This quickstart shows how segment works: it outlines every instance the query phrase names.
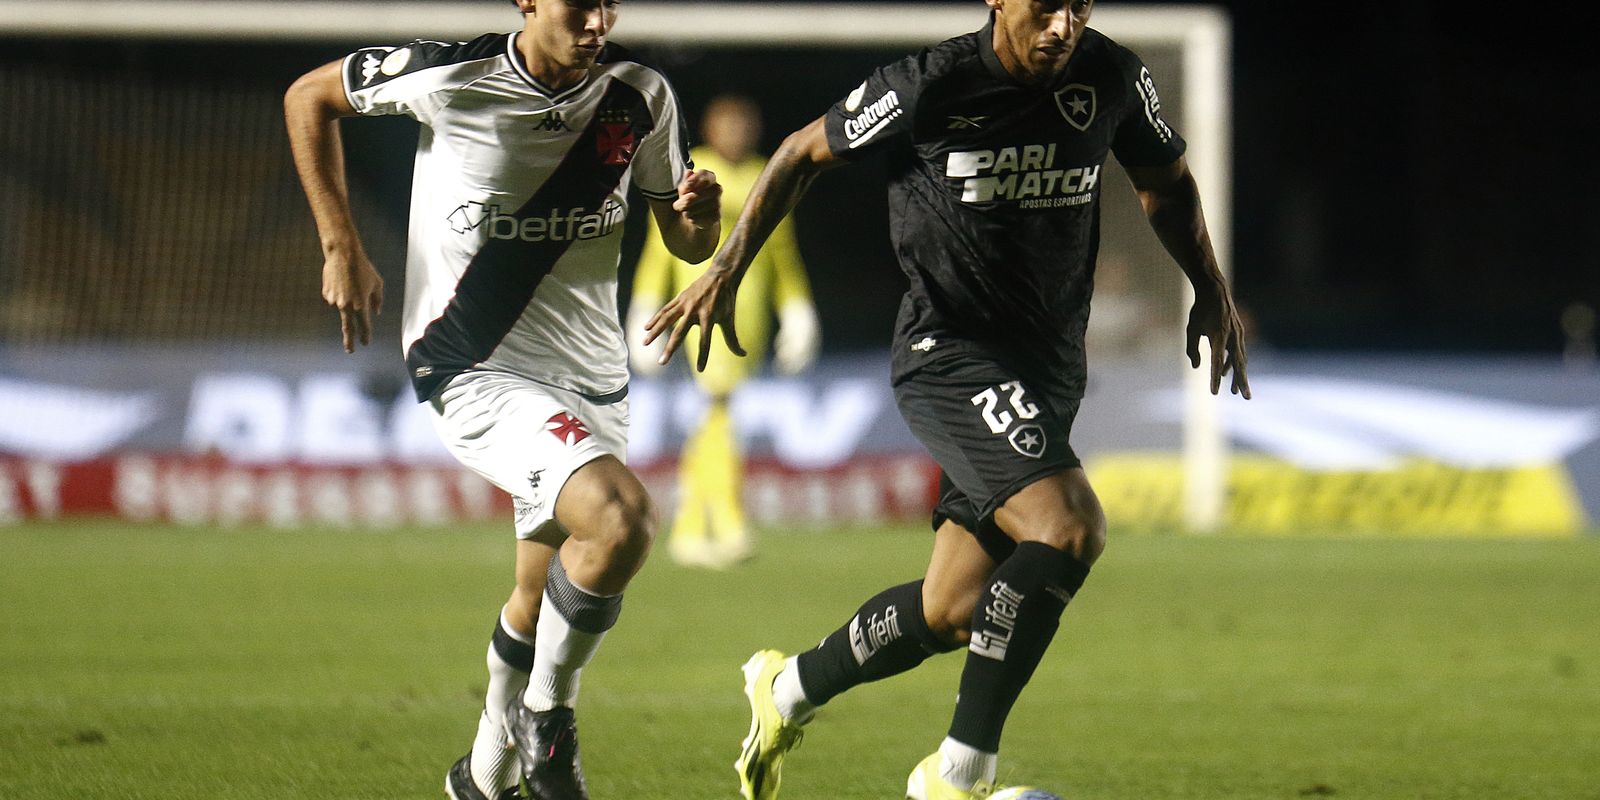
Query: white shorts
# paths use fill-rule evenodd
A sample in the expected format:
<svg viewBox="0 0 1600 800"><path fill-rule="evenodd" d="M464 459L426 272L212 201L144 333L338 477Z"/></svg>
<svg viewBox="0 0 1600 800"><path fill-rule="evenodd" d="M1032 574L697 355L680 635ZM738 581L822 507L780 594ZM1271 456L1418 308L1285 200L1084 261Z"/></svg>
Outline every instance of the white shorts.
<svg viewBox="0 0 1600 800"><path fill-rule="evenodd" d="M625 461L629 416L626 398L604 405L577 393L545 385L502 372L472 371L455 377L429 402L435 413L434 424L449 451L466 466L510 494L514 501L516 537L559 546L568 533L554 518L556 499L570 476L588 462L608 454Z"/></svg>

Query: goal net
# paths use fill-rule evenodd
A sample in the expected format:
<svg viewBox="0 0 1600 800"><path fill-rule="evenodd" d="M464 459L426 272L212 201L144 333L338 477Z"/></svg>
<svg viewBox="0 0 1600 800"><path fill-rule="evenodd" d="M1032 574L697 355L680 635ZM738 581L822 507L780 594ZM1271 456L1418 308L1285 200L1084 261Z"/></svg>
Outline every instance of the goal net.
<svg viewBox="0 0 1600 800"><path fill-rule="evenodd" d="M290 161L281 112L281 92L299 73L361 45L425 39L457 40L518 27L518 15L505 0L410 2L263 0L222 3L130 0L103 14L59 0L0 0L0 176L0 341L13 345L319 340L337 336L336 323L315 292L319 247ZM731 90L750 95L765 111L768 143L812 119L880 63L984 24L982 3L826 3L718 4L628 0L613 35L666 68L693 118L714 93ZM1214 243L1225 269L1230 258L1228 21L1218 10L1192 6L1120 5L1110 0L1097 7L1090 24L1142 55L1162 90L1163 112L1189 142L1188 159L1199 181ZM1103 194L1103 238L1090 342L1092 367L1151 364L1169 374L1177 370L1187 286L1154 237L1124 179L1111 163ZM801 245L811 262L894 295L898 279L881 226L882 181L826 177L799 211ZM388 118L345 127L348 167L359 225L372 256L392 286L400 286L410 171L414 127ZM1185 517L1192 528L1210 529L1221 514L1223 447L1204 371L1185 377ZM882 314L833 318L835 342L859 334L881 340L894 311L892 296ZM385 314L376 335L394 341L399 314Z"/></svg>

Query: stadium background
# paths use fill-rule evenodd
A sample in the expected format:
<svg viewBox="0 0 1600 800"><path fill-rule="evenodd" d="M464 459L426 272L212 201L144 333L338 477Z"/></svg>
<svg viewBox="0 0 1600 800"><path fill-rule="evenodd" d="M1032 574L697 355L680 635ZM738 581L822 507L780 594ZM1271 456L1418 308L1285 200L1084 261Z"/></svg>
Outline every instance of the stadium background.
<svg viewBox="0 0 1600 800"><path fill-rule="evenodd" d="M1075 438L1107 503L1117 547L1040 676L1057 691L1037 696L1011 752L1018 774L1087 797L1592 797L1600 717L1599 615L1600 395L1595 309L1600 307L1593 86L1599 76L1579 19L1546 8L1525 25L1488 6L1428 1L1354 10L1244 0L1226 4L1232 27L1233 277L1251 327L1253 401L1221 403L1233 459L1220 538L1181 533L1178 282L1114 173L1104 183L1109 242L1097 292L1091 393ZM278 98L296 74L369 41L309 44L0 36L0 672L0 797L423 797L451 758L476 688L483 610L493 606L506 570L505 502L444 458L406 395L395 346L413 130L405 120L363 120L345 127L352 190L369 249L391 289L373 346L351 358L338 352L336 318L319 302L317 242L288 158ZM755 463L748 494L763 531L759 560L726 576L686 572L658 558L631 593L630 617L591 682L593 771L606 796L726 796L726 735L743 724L725 673L755 644L803 645L849 610L816 595L820 585L852 598L920 565L930 471L888 400L884 351L902 280L887 247L879 165L824 175L796 219L824 330L824 362L799 380L762 380L739 414ZM767 150L904 48L835 50L651 47L694 117L716 91L744 91L764 108ZM923 743L828 731L797 758L799 797L888 797ZM673 456L698 407L681 378L635 383L634 459L664 505L672 501ZM936 730L954 665L942 665L838 711ZM1179 131L1176 54L1145 51ZM625 668L648 658L675 694ZM642 754L614 731L627 725L658 745ZM703 651L665 646L720 631ZM627 233L623 297L640 231Z"/></svg>

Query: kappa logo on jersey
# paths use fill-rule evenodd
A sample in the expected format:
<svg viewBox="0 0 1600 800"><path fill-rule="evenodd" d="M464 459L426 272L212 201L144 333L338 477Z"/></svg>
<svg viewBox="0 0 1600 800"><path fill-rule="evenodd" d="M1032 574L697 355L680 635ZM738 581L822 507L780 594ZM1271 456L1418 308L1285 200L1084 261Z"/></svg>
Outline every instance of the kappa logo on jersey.
<svg viewBox="0 0 1600 800"><path fill-rule="evenodd" d="M1046 439L1043 429L1035 424L1020 425L1009 434L1008 441L1017 452L1026 457L1034 459L1038 459L1043 456L1046 444Z"/></svg>
<svg viewBox="0 0 1600 800"><path fill-rule="evenodd" d="M368 86L379 72L382 62L373 54L369 52L364 57L362 61L362 86Z"/></svg>
<svg viewBox="0 0 1600 800"><path fill-rule="evenodd" d="M591 435L582 421L566 412L559 412L547 420L546 430L568 445L576 444Z"/></svg>
<svg viewBox="0 0 1600 800"><path fill-rule="evenodd" d="M571 129L565 121L561 111L557 110L552 110L542 118L532 127L536 130L549 131L570 131Z"/></svg>
<svg viewBox="0 0 1600 800"><path fill-rule="evenodd" d="M909 346L911 350L926 353L931 351L937 344L937 340L930 337L926 337Z"/></svg>
<svg viewBox="0 0 1600 800"><path fill-rule="evenodd" d="M474 201L460 205L447 216L447 222L455 233L464 234L486 226L489 239L528 241L572 241L602 238L620 230L626 215L625 207L608 199L600 210L594 212L584 208L551 209L547 215L532 215L524 217L503 213L499 205Z"/></svg>
<svg viewBox="0 0 1600 800"><path fill-rule="evenodd" d="M852 149L863 145L880 133L904 112L898 94L893 89L863 108L856 116L845 118L843 125L844 134L849 141L848 147Z"/></svg>
<svg viewBox="0 0 1600 800"><path fill-rule="evenodd" d="M1097 96L1095 88L1084 84L1074 83L1066 86L1054 95L1055 103L1068 123L1080 131L1086 131L1094 119L1097 108Z"/></svg>
<svg viewBox="0 0 1600 800"><path fill-rule="evenodd" d="M972 116L950 115L947 130L972 130L981 129L983 123L990 118L986 115Z"/></svg>
<svg viewBox="0 0 1600 800"><path fill-rule="evenodd" d="M1160 115L1161 105L1157 94L1152 75L1147 68L1142 68L1136 84L1136 88L1143 102L1146 119L1155 130L1163 143L1169 142L1173 136L1171 129Z"/></svg>
<svg viewBox="0 0 1600 800"><path fill-rule="evenodd" d="M987 624L983 630L973 630L969 648L972 653L998 661L1004 661L1015 629L1020 607L1026 596L1012 588L1005 581L997 581L990 589L991 601L984 610L984 618Z"/></svg>
<svg viewBox="0 0 1600 800"><path fill-rule="evenodd" d="M626 110L604 111L599 116L599 128L596 144L596 149L605 164L615 166L625 165L630 162L636 146L636 141L632 130L630 115Z"/></svg>
<svg viewBox="0 0 1600 800"><path fill-rule="evenodd" d="M963 202L989 202L999 200L1019 200L1022 208L1048 208L1086 204L1092 201L1102 166L1097 165L1068 169L1055 167L1057 143L1001 148L997 150L956 151L948 154L946 177L963 179L961 189Z"/></svg>

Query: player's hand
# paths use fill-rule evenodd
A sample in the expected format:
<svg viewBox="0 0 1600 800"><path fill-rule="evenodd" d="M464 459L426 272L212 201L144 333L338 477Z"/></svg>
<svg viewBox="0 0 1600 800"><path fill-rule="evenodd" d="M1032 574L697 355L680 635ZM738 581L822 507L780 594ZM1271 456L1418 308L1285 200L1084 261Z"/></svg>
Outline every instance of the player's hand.
<svg viewBox="0 0 1600 800"><path fill-rule="evenodd" d="M348 353L353 353L357 340L362 345L371 344L372 318L381 312L383 301L383 280L365 254L358 251L351 255L329 254L324 263L322 295L324 300L340 312L343 348Z"/></svg>
<svg viewBox="0 0 1600 800"><path fill-rule="evenodd" d="M646 325L647 333L643 343L648 346L664 333L671 332L658 362L664 366L680 347L689 328L697 324L701 329L696 370L703 372L708 362L712 328L720 325L726 346L736 355L743 357L747 354L738 341L734 319L734 312L737 283L733 276L714 265L652 316Z"/></svg>
<svg viewBox="0 0 1600 800"><path fill-rule="evenodd" d="M1233 375L1230 390L1248 400L1251 396L1247 374L1247 356L1242 322L1230 292L1225 284L1218 282L1212 288L1196 288L1196 301L1190 313L1186 332L1187 342L1186 351L1193 368L1199 368L1201 363L1199 343L1201 337L1208 338L1210 347L1211 373L1210 389L1213 395L1219 394L1221 378L1231 371Z"/></svg>
<svg viewBox="0 0 1600 800"><path fill-rule="evenodd" d="M696 170L686 173L677 188L678 195L671 207L681 214L695 227L700 229L708 228L720 222L721 216L720 202L723 188L717 181L716 175L711 170Z"/></svg>

